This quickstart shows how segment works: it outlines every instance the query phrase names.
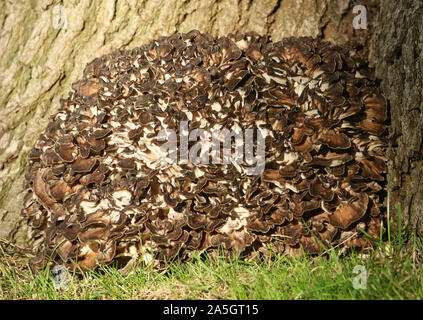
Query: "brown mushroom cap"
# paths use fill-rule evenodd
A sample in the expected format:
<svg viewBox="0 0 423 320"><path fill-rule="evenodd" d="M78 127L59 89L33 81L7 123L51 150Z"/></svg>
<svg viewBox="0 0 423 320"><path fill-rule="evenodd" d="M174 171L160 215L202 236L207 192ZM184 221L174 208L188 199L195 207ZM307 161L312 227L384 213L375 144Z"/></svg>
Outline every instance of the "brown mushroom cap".
<svg viewBox="0 0 423 320"><path fill-rule="evenodd" d="M348 228L352 223L357 221L364 216L367 210L368 206L369 199L367 194L362 194L358 199L351 203L342 203L333 214L329 218L330 222L333 226L338 227L344 229Z"/></svg>
<svg viewBox="0 0 423 320"><path fill-rule="evenodd" d="M95 268L99 264L140 259L158 268L171 259L189 260L194 251L216 252L220 246L229 254L239 252L245 255L266 252L270 247L282 254L322 253L322 245L368 246L359 230L363 227L370 234L376 234L383 217L384 187L386 171L386 137L387 103L380 91L370 69L365 66L361 51L352 44L337 46L311 38L287 38L274 43L266 36L250 33L215 38L194 30L188 33L162 37L133 50L117 50L88 64L81 79L74 84L67 98L60 101L61 106L29 153L25 179L28 192L24 199L22 214L28 226L33 249L40 254L31 262L31 266L42 265L44 254L71 268L74 260L81 268ZM196 163L181 160L180 147L177 155L178 163L169 164L161 161L174 155L162 150L165 142L158 138L161 130L174 130L179 144L182 132L181 121L188 121L188 130L201 129L210 132L214 129L259 129L265 133L265 167L259 175L250 175L251 163ZM189 141L190 148L199 142Z"/></svg>

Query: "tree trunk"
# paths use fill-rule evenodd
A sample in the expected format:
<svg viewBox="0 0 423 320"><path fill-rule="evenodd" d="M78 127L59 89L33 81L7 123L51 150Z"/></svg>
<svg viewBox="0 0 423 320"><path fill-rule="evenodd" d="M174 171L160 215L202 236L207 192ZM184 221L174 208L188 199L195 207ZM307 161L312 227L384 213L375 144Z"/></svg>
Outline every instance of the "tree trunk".
<svg viewBox="0 0 423 320"><path fill-rule="evenodd" d="M398 219L397 213L398 205L401 205L402 225L410 225L410 230L423 237L423 77L423 4L421 0L384 0L378 17L375 32L370 42L370 60L376 64L376 76L381 79L382 89L390 102L391 128L392 145L388 152L389 162L389 169L390 209L393 225L396 226Z"/></svg>
<svg viewBox="0 0 423 320"><path fill-rule="evenodd" d="M366 1L367 29L355 29L352 24L358 13L352 9L360 2L352 0L205 0L150 0L66 1L64 5L52 0L8 0L0 3L0 56L0 200L0 237L25 244L25 228L21 225L19 216L23 197L22 181L28 152L41 131L45 128L49 118L59 107L59 99L66 96L73 82L79 79L86 64L95 58L119 48L133 48L159 36L196 29L216 36L249 31L270 35L274 42L288 36L314 36L340 44L353 39L365 45L371 43L371 56L391 104L392 121L397 144L390 150L392 199L403 202L409 220L415 222L418 216L422 216L423 198L417 177L423 178L421 146L422 140L422 109L417 107L422 104L422 94L417 85L422 85L422 34L422 8L418 6L419 0L397 2L385 0ZM414 2L415 6L407 10L408 2ZM394 42L395 47L387 47ZM413 61L419 57L421 62Z"/></svg>

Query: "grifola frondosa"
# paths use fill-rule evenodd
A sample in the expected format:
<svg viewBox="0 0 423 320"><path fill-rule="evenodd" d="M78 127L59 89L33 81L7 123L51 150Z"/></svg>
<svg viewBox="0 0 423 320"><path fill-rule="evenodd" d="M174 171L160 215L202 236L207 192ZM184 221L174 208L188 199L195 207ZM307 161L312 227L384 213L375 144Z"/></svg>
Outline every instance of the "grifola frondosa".
<svg viewBox="0 0 423 320"><path fill-rule="evenodd" d="M328 247L338 244L347 247L364 247L368 245L360 230L377 237L382 219L382 191L386 170L385 162L387 105L369 68L354 45L336 46L310 38L287 38L274 44L266 37L252 33L216 38L193 31L165 37L131 50L120 50L94 60L86 68L82 79L74 84L68 98L61 100L61 107L38 140L30 153L25 177L28 190L22 213L29 227L29 237L39 257L33 260L34 265L41 264L42 256L50 256L59 263L73 268L73 261L82 267L92 268L118 260L142 258L159 266L166 260L177 258L187 261L194 252L212 251L221 246L229 252L239 251L245 256L271 248L279 253L296 254L301 252L320 253L323 249L320 243ZM248 163L163 163L161 144L157 137L161 130L172 129L179 133L180 121L187 121L188 129L253 128L265 132L265 168L259 175L246 174Z"/></svg>

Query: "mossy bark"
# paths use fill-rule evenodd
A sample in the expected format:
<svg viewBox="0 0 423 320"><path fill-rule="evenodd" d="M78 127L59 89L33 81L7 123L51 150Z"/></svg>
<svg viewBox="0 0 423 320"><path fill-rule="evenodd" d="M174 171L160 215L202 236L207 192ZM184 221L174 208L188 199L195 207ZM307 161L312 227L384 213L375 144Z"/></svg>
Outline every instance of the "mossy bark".
<svg viewBox="0 0 423 320"><path fill-rule="evenodd" d="M51 0L15 0L0 3L0 227L0 237L25 244L25 228L21 225L19 216L24 193L22 185L27 153L59 105L59 99L66 96L73 82L79 79L86 64L95 58L119 48L133 48L159 36L196 29L217 36L233 33L252 31L270 35L274 42L288 36L313 36L339 43L354 39L365 45L371 41L373 50L372 63L380 63L377 71L388 94L415 86L422 81L421 65L408 64L408 69L402 68L413 59L408 56L421 57L422 33L420 28L420 39L416 28L422 23L420 7L414 13L407 8L406 1L366 1L368 29L353 29L354 6L361 3L355 0L198 0L72 0L63 2ZM405 193L405 198L395 198L407 205L406 201L412 200L408 213L422 215L422 209L412 209L418 205L422 208L423 196L413 195L419 182L413 179L417 173L422 177L421 152L418 145L421 141L421 122L417 123L422 110L412 111L411 100L422 102L410 90L407 94L390 96L393 117L399 117L393 123L396 134L403 134L397 147L391 149L392 165L401 164L395 176L400 177L401 184L392 183L395 187L395 195ZM388 59L383 46L395 37L400 48L404 44L403 57L395 53ZM413 43L408 40L406 25L412 25L417 35L418 52L412 51ZM404 30L400 35L382 29L396 23ZM389 9L398 2L395 8L397 22L391 20ZM402 119L407 118L411 128L420 128L420 134L414 129L409 132ZM400 75L391 80L392 68ZM414 147L403 145L410 138ZM411 13L416 21L406 20ZM409 164L406 168L401 165L407 160ZM414 77L410 79L409 72L415 72ZM403 150L412 150L401 156Z"/></svg>

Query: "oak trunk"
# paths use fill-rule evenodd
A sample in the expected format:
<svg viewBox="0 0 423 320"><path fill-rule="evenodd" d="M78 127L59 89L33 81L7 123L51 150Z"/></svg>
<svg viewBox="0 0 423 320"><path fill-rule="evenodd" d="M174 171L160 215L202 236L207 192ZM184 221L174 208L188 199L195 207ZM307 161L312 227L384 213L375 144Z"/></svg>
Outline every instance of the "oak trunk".
<svg viewBox="0 0 423 320"><path fill-rule="evenodd" d="M136 47L159 36L196 29L216 36L249 31L270 35L274 42L289 36L313 36L339 44L354 39L368 48L371 65L376 67L376 74L390 103L392 145L389 150L391 212L396 212L397 204L402 205L403 225L409 223L418 234L423 236L423 107L423 5L420 0L380 0L366 1L364 12L360 1L348 0L168 0L96 0L55 1L51 0L7 0L0 3L0 237L24 245L26 241L25 227L20 221L20 212L24 193L22 184L27 155L32 145L59 106L59 99L66 96L73 82L79 79L86 64L95 58L120 48L126 49ZM357 24L364 28L357 30Z"/></svg>

